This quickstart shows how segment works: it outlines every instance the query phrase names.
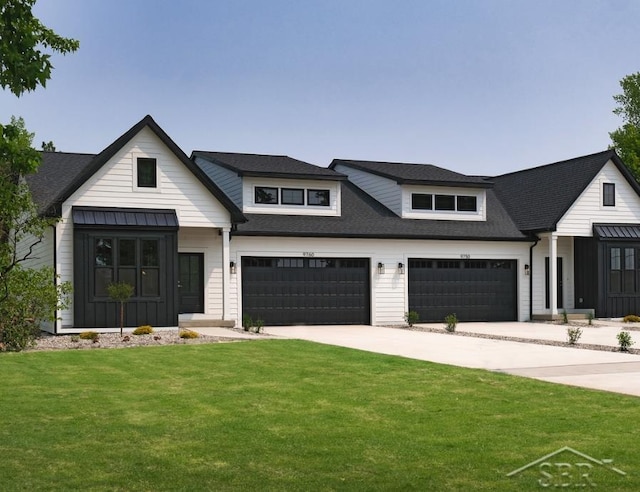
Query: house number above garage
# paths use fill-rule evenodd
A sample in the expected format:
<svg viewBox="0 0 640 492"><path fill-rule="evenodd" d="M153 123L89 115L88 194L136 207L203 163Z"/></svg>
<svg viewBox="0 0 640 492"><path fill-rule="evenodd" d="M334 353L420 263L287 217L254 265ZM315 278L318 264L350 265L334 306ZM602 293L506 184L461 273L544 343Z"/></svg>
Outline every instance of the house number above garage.
<svg viewBox="0 0 640 492"><path fill-rule="evenodd" d="M314 257L315 255L315 253L313 252L303 252L303 256L306 257Z"/></svg>

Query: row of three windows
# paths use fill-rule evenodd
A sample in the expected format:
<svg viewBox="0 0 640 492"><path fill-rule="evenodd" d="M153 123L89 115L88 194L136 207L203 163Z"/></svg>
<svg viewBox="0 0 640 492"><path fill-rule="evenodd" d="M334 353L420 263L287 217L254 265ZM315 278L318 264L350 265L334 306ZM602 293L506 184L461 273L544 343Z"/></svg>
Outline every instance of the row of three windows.
<svg viewBox="0 0 640 492"><path fill-rule="evenodd" d="M412 209L417 210L455 211L468 212L477 212L477 196L455 195L432 194L412 193Z"/></svg>
<svg viewBox="0 0 640 492"><path fill-rule="evenodd" d="M255 187L255 204L272 204L295 205L305 205L305 194L306 196L306 205L313 206L330 206L330 190L311 189L287 188L267 187Z"/></svg>

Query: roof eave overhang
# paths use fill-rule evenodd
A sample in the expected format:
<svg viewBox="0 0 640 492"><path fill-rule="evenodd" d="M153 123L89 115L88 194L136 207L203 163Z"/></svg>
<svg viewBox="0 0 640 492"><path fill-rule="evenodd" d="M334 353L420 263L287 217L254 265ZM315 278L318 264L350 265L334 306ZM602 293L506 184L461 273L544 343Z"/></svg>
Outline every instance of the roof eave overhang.
<svg viewBox="0 0 640 492"><path fill-rule="evenodd" d="M516 237L500 237L492 236L488 237L468 236L419 235L388 234L383 236L374 234L342 233L314 232L290 232L284 231L280 232L266 231L236 231L231 234L238 237L242 236L249 237L293 237L334 238L344 238L377 239L375 240L390 239L425 240L451 240L474 241L509 242L530 242L532 238L528 236Z"/></svg>
<svg viewBox="0 0 640 492"><path fill-rule="evenodd" d="M494 185L493 182L469 182L453 181L431 180L426 180L404 179L399 178L395 181L401 185L412 185L435 186L446 187L491 189Z"/></svg>

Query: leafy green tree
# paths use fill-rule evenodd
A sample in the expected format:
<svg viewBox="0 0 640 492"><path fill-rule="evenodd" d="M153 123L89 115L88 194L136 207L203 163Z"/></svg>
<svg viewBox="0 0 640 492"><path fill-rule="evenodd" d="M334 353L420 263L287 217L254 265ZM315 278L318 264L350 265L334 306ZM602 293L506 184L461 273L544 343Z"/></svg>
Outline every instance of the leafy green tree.
<svg viewBox="0 0 640 492"><path fill-rule="evenodd" d="M51 141L45 142L43 141L41 146L41 150L44 151L52 152L56 152L57 148L56 150L55 144Z"/></svg>
<svg viewBox="0 0 640 492"><path fill-rule="evenodd" d="M70 284L58 284L51 268L36 270L25 268L25 262L34 256L34 247L43 239L46 229L52 224L51 220L39 216L24 179L25 175L36 172L40 162L40 154L32 146L33 134L28 132L22 119L12 118L10 124L0 125L0 350L20 350L33 341L36 328L44 321L53 321L57 308L64 307ZM31 12L36 0L0 0L0 86L17 96L45 85L52 72L51 54L56 53L64 54L76 51L79 45L78 41L60 36L42 24Z"/></svg>
<svg viewBox="0 0 640 492"><path fill-rule="evenodd" d="M53 66L51 62L51 52L65 54L76 51L80 43L74 39L61 37L52 30L43 25L40 20L33 16L32 9L37 0L1 0L0 5L0 84L4 89L8 89L18 97L26 91L34 91L39 85L45 87L47 80L50 79Z"/></svg>
<svg viewBox="0 0 640 492"><path fill-rule="evenodd" d="M613 111L616 115L621 116L623 120L623 126L617 129L609 134L613 143L612 146L620 156L637 181L640 181L640 72L625 77L619 82L623 92L613 97L618 106Z"/></svg>

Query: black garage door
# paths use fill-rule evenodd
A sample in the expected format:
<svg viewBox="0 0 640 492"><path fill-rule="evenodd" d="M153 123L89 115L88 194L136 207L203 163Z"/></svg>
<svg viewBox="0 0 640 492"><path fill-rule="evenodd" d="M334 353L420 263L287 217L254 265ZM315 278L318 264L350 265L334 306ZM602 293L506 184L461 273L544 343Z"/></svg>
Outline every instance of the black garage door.
<svg viewBox="0 0 640 492"><path fill-rule="evenodd" d="M517 269L515 260L456 260L434 259L409 259L409 309L419 313L421 322L441 322L449 314L455 313L459 321L511 321L517 319Z"/></svg>
<svg viewBox="0 0 640 492"><path fill-rule="evenodd" d="M317 324L370 324L370 312L369 260L356 258L292 258L244 257L242 261L242 291L243 315L250 315L254 320L260 318L268 325Z"/></svg>

